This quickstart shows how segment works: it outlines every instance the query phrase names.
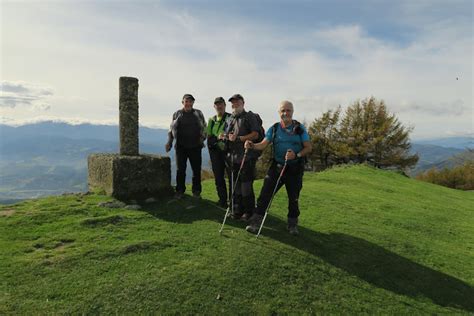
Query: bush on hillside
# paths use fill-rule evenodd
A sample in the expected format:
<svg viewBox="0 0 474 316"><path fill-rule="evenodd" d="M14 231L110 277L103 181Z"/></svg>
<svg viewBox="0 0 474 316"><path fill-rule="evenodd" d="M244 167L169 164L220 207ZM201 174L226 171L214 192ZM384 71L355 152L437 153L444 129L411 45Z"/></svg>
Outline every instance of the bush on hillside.
<svg viewBox="0 0 474 316"><path fill-rule="evenodd" d="M271 164L273 157L272 159L273 151L272 144L268 146L263 151L256 164L256 179L263 179L265 176Z"/></svg>
<svg viewBox="0 0 474 316"><path fill-rule="evenodd" d="M213 170L203 168L202 170L201 168L201 179L202 181L210 179L214 179L214 175L212 171Z"/></svg>
<svg viewBox="0 0 474 316"><path fill-rule="evenodd" d="M474 190L474 160L463 163L463 165L455 167L450 169L446 168L440 170L433 168L427 171L416 176L417 179L423 181L432 183L444 186L455 189L466 190Z"/></svg>

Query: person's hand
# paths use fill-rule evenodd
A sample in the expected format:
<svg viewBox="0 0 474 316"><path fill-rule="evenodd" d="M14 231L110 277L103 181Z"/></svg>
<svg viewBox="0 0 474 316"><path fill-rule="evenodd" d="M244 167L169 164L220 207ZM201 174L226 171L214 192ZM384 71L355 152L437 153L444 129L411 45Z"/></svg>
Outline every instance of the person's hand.
<svg viewBox="0 0 474 316"><path fill-rule="evenodd" d="M229 141L234 142L235 142L238 136L233 133L229 133L231 134L228 134Z"/></svg>
<svg viewBox="0 0 474 316"><path fill-rule="evenodd" d="M222 133L218 135L218 139L221 140L225 140L226 138L226 134L224 133Z"/></svg>
<svg viewBox="0 0 474 316"><path fill-rule="evenodd" d="M286 152L285 159L286 160L292 160L296 158L296 155L294 151L290 149Z"/></svg>
<svg viewBox="0 0 474 316"><path fill-rule="evenodd" d="M244 148L247 149L252 149L254 145L254 143L252 141L248 140L244 143Z"/></svg>
<svg viewBox="0 0 474 316"><path fill-rule="evenodd" d="M172 144L168 143L165 145L165 149L167 153L171 150L171 145Z"/></svg>

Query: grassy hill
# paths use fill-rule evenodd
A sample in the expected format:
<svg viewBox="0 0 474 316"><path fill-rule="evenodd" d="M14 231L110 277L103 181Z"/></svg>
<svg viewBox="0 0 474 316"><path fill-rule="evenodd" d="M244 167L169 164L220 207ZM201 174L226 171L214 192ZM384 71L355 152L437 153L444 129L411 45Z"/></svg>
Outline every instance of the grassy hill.
<svg viewBox="0 0 474 316"><path fill-rule="evenodd" d="M273 208L259 239L244 230L245 223L229 220L222 237L218 232L224 212L209 203L216 198L212 181L204 183L203 201L188 197L181 201L167 200L145 205L141 211L101 208L97 204L111 198L94 195L73 195L40 199L0 208L0 313L42 314L59 313L120 313L249 314L354 313L393 314L474 313L474 307L474 193L454 190L414 180L392 172L376 170L365 166L338 168L315 174L307 173L301 197L300 237L290 236L285 230L287 200L283 189L275 199Z"/></svg>

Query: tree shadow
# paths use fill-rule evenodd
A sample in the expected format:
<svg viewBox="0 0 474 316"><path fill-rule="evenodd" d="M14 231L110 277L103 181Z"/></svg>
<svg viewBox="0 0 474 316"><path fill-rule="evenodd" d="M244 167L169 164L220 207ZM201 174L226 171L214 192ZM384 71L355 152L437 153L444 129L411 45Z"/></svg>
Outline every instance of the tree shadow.
<svg viewBox="0 0 474 316"><path fill-rule="evenodd" d="M294 237L285 232L286 222L278 217L269 215L262 231L263 238L269 238L306 252L325 261L330 264L374 285L392 292L414 298L426 297L439 306L462 309L469 312L474 312L474 287L463 281L451 276L416 263L384 248L360 238L341 233L319 233L304 227L299 226L300 236ZM188 197L184 200L170 203L169 200L154 204L145 206L143 210L160 219L172 222L189 223L205 219L221 223L225 212L207 200L198 200ZM226 226L243 229L246 223L230 220L226 220ZM196 206L186 210L187 204Z"/></svg>

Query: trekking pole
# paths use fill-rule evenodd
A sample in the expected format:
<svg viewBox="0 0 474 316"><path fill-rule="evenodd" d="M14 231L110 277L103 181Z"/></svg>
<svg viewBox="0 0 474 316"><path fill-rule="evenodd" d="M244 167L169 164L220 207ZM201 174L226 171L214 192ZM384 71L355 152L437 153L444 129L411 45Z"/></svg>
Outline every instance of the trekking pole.
<svg viewBox="0 0 474 316"><path fill-rule="evenodd" d="M231 181L232 186L231 189L232 192L231 197L231 203L232 213L234 210L234 205L235 185L236 187L238 181L245 162L246 157L249 149L245 149L244 153L238 172L235 183L233 180L233 173L234 175L233 168L233 154L231 157L232 164ZM228 207L219 233L222 233L226 220L227 217L230 210L230 208Z"/></svg>
<svg viewBox="0 0 474 316"><path fill-rule="evenodd" d="M265 212L263 219L258 232L256 238L258 238L262 229L266 218L270 207L272 203L273 199L275 195L280 181L282 177L287 166L287 159L285 159L285 162L283 166L277 181L270 200Z"/></svg>
<svg viewBox="0 0 474 316"><path fill-rule="evenodd" d="M231 176L230 180L231 190L230 199L231 199L229 204L230 204L227 208L222 225L219 231L220 234L222 234L222 231L225 224L225 222L230 210L232 209L232 212L234 208L234 204L233 195L234 189L233 174L234 176L233 167L233 156L231 153L231 166L230 164Z"/></svg>

